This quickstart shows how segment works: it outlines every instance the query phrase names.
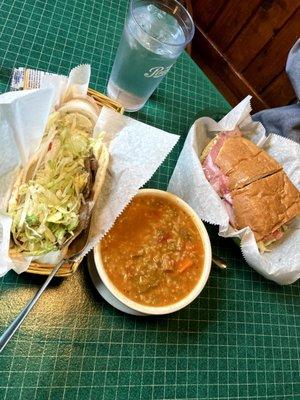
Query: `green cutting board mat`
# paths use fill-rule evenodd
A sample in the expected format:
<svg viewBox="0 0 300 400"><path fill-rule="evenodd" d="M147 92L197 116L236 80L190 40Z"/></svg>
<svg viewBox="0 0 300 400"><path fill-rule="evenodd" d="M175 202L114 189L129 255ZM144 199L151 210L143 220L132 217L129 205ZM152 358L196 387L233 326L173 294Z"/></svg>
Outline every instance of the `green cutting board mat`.
<svg viewBox="0 0 300 400"><path fill-rule="evenodd" d="M205 290L189 307L173 315L155 318L138 318L122 314L103 301L92 286L85 263L71 278L53 283L0 357L0 400L68 400L98 399L103 400L194 399L225 400L245 399L295 400L300 398L299 373L299 284L281 287L262 278L245 264L237 247L229 240L218 238L215 228L209 227L214 252L228 262L228 271L213 270ZM74 66L81 63L92 63L91 87L104 92L122 28L127 5L127 1L25 0L0 0L0 92L8 90L11 71L14 66L26 66L66 74ZM197 115L215 116L226 112L230 107L197 66L184 53L167 76L144 109L132 116L147 123L181 135L181 140L146 186L165 189L188 130ZM0 331L5 328L44 280L25 274L18 276L11 272L0 280Z"/></svg>

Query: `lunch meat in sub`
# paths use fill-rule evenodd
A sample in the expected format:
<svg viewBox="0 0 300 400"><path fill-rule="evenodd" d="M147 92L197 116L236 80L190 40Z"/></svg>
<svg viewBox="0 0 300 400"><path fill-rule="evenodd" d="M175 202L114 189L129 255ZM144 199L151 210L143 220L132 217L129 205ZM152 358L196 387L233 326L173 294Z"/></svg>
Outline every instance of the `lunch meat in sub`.
<svg viewBox="0 0 300 400"><path fill-rule="evenodd" d="M222 199L228 213L231 225L236 229L240 229L249 226L253 232L256 240L261 251L265 251L270 244L282 238L290 222L296 217L300 215L300 195L298 190L291 182L280 164L252 142L243 137L239 128L231 131L221 132L206 146L201 155L201 160L204 172L207 179Z"/></svg>

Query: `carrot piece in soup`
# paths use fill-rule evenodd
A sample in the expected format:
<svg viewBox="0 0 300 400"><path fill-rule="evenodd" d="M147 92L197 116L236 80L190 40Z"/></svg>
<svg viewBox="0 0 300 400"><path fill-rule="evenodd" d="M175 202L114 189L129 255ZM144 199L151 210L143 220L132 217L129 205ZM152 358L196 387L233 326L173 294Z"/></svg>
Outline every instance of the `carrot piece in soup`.
<svg viewBox="0 0 300 400"><path fill-rule="evenodd" d="M184 258L180 260L179 259L178 266L178 270L180 273L187 269L188 268L193 265L193 261L189 258Z"/></svg>

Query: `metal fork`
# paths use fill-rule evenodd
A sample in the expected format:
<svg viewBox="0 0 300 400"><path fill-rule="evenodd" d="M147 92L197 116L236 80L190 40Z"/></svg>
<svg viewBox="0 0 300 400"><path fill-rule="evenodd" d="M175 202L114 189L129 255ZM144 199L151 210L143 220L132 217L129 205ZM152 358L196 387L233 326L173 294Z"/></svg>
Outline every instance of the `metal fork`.
<svg viewBox="0 0 300 400"><path fill-rule="evenodd" d="M0 354L2 351L15 333L23 322L26 317L32 309L39 299L44 291L47 287L55 275L64 263L77 261L81 258L80 255L84 247L83 245L80 250L75 253L70 252L67 258L62 260L55 265L53 269L47 278L44 283L34 296L29 302L3 333L0 338Z"/></svg>
<svg viewBox="0 0 300 400"><path fill-rule="evenodd" d="M0 338L0 354L14 334L18 329L23 322L26 317L32 309L37 302L44 291L55 275L64 263L78 261L81 252L84 246L74 254L69 255L69 257L60 261L53 269L47 278L44 283L34 296L20 313L4 332ZM222 269L226 269L227 267L225 261L213 254L212 261L216 266Z"/></svg>

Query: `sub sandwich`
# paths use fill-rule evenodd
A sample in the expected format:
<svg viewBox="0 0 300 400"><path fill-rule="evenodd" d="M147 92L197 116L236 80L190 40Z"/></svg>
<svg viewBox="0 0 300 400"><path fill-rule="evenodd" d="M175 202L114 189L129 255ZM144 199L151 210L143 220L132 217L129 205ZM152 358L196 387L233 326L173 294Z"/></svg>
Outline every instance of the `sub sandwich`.
<svg viewBox="0 0 300 400"><path fill-rule="evenodd" d="M70 243L75 240L88 225L92 209L101 190L104 180L109 158L108 152L103 142L103 132L93 137L93 132L100 110L91 98L87 96L70 100L50 115L44 135L40 146L26 167L22 169L14 185L8 204L8 214L12 217L10 255L14 258L23 257L32 257L33 261L42 264L54 263L64 256Z"/></svg>
<svg viewBox="0 0 300 400"><path fill-rule="evenodd" d="M243 137L239 128L231 131L221 132L204 148L200 158L206 178L223 201L229 216L230 224L238 230L249 226L253 232L260 250L265 251L269 249L269 245L282 238L287 230L289 225L294 218L300 215L300 195L298 190L291 182L280 164L265 151L257 146L252 142Z"/></svg>

